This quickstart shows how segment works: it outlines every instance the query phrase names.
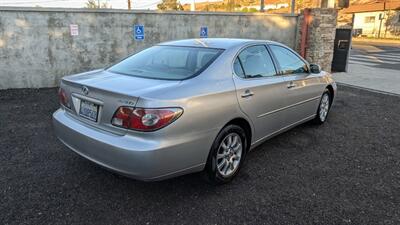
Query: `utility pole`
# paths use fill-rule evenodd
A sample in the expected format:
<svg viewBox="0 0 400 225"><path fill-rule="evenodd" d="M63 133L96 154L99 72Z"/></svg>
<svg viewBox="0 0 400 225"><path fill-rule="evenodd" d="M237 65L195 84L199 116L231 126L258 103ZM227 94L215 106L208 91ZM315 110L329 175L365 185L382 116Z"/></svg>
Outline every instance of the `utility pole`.
<svg viewBox="0 0 400 225"><path fill-rule="evenodd" d="M97 0L98 4L97 3L97 8L100 8L100 0Z"/></svg>
<svg viewBox="0 0 400 225"><path fill-rule="evenodd" d="M291 14L294 15L295 13L295 0L291 0Z"/></svg>
<svg viewBox="0 0 400 225"><path fill-rule="evenodd" d="M260 12L264 12L265 10L264 11L265 5L265 4L264 0L261 0L260 5Z"/></svg>
<svg viewBox="0 0 400 225"><path fill-rule="evenodd" d="M380 21L378 33L378 38L380 38L382 23L385 16L386 4L386 0L384 0L384 2L383 13L379 14L379 19Z"/></svg>
<svg viewBox="0 0 400 225"><path fill-rule="evenodd" d="M127 0L128 2L128 10L131 10L131 0Z"/></svg>
<svg viewBox="0 0 400 225"><path fill-rule="evenodd" d="M196 11L195 2L195 0L192 0L191 7L191 11Z"/></svg>

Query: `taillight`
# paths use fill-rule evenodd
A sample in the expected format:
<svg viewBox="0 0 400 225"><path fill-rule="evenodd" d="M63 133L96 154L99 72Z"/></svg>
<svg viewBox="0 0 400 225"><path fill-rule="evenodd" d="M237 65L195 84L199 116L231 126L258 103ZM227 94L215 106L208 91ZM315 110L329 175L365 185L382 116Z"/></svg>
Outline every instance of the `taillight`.
<svg viewBox="0 0 400 225"><path fill-rule="evenodd" d="M70 108L70 104L66 93L64 89L60 88L59 89L58 93L60 104L62 104L62 105L67 107Z"/></svg>
<svg viewBox="0 0 400 225"><path fill-rule="evenodd" d="M115 126L140 131L152 131L160 129L166 126L174 121L182 114L183 110L179 108L171 108L149 109L140 108L124 107L124 106L118 108L113 117L111 123Z"/></svg>

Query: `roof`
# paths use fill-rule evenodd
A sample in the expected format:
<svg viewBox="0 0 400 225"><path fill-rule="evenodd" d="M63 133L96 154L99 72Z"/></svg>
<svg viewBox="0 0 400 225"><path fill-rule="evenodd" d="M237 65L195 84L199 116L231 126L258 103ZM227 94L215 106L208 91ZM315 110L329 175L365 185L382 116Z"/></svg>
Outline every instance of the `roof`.
<svg viewBox="0 0 400 225"><path fill-rule="evenodd" d="M400 10L400 1L387 1L386 4L386 6L384 2L379 2L367 4L350 5L349 7L342 10L343 13L352 13L369 12L380 11L389 10L393 10L397 9Z"/></svg>
<svg viewBox="0 0 400 225"><path fill-rule="evenodd" d="M220 38L204 38L202 39L188 39L173 41L161 43L160 45L169 45L180 46L199 47L203 47L216 48L227 49L240 45L253 42L267 42L264 40L242 39ZM269 42L271 41L266 41Z"/></svg>

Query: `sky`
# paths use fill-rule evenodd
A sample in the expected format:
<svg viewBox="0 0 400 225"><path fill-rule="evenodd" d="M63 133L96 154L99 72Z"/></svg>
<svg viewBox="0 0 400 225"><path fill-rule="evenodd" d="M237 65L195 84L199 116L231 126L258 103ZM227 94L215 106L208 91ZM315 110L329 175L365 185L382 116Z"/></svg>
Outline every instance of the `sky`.
<svg viewBox="0 0 400 225"><path fill-rule="evenodd" d="M87 0L0 0L0 6L10 6L33 7L38 6L45 7L52 7L75 8L79 8L84 7ZM156 9L157 4L161 2L161 0L131 0L131 4L133 9ZM119 9L127 9L127 0L100 0L101 3L106 2L112 5L112 8ZM193 1L191 0L180 0L181 4L190 3ZM194 0L197 2L206 2L207 0ZM209 2L216 1L221 1L219 0L208 0Z"/></svg>

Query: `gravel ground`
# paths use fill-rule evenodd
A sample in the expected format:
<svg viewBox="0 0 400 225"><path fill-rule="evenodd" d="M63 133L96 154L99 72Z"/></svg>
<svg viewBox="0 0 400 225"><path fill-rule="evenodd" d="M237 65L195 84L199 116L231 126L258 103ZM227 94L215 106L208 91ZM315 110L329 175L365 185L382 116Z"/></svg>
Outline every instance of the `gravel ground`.
<svg viewBox="0 0 400 225"><path fill-rule="evenodd" d="M184 176L165 181L149 183L136 181L111 173L80 157L62 145L53 134L51 123L51 114L58 107L56 89L22 90L0 91L0 224L308 224L400 224L400 98L341 86L339 95L327 123L321 126L306 124L297 127L266 142L248 155L247 163L239 175L231 184L214 187L203 182L198 174Z"/></svg>

